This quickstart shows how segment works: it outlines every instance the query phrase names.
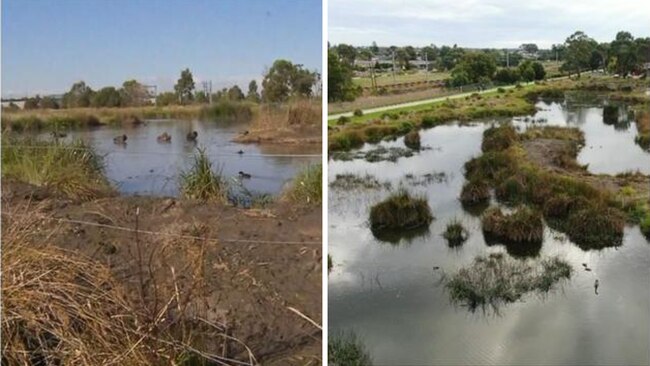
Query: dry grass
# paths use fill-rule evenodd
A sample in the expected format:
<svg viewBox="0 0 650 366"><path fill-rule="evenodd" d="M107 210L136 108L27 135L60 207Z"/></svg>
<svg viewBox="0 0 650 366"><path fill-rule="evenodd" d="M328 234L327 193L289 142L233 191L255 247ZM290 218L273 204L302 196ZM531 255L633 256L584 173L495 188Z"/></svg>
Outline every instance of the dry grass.
<svg viewBox="0 0 650 366"><path fill-rule="evenodd" d="M526 242L535 243L543 241L544 224L540 213L526 207L520 207L514 213L504 215L499 208L492 208L486 211L482 218L482 227L484 232L489 235L511 242L519 242L524 243Z"/></svg>
<svg viewBox="0 0 650 366"><path fill-rule="evenodd" d="M50 219L31 209L28 215L13 212L7 216L6 209L3 213L2 238L2 347L3 365L140 365L163 364L188 365L231 365L235 361L213 351L201 351L208 339L210 343L229 342L242 344L225 333L223 328L198 310L205 262L203 244L175 239L161 242L146 253L136 240L137 255L133 260L138 266L121 281L112 269L77 252L66 251L50 244L60 227L44 230ZM249 361L236 364L255 364L255 359L249 351ZM181 267L178 256L186 257L187 265Z"/></svg>
<svg viewBox="0 0 650 366"><path fill-rule="evenodd" d="M389 197L385 200L373 206L370 212L370 221L371 227L374 231L389 230L408 230L428 226L433 219L431 210L425 197L413 197L405 190L400 190Z"/></svg>
<svg viewBox="0 0 650 366"><path fill-rule="evenodd" d="M298 126L321 126L321 119L322 107L320 103L307 100L299 100L281 106L271 105L261 105L260 112L253 120L250 129L253 131L280 129L292 129Z"/></svg>

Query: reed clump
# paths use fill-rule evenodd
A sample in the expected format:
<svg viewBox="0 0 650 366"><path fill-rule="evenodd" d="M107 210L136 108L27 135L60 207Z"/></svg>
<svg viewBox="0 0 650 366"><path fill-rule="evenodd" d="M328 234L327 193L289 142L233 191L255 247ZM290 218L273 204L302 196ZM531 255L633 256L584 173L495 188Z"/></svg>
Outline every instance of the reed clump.
<svg viewBox="0 0 650 366"><path fill-rule="evenodd" d="M305 167L294 179L292 184L286 194L293 201L297 203L311 205L320 205L322 201L322 164L316 164Z"/></svg>
<svg viewBox="0 0 650 366"><path fill-rule="evenodd" d="M53 193L60 194L72 199L88 200L110 194L113 190L104 174L104 159L91 146L80 140L69 142L41 140L33 138L18 138L2 137L2 177L13 179L47 189Z"/></svg>
<svg viewBox="0 0 650 366"><path fill-rule="evenodd" d="M407 133L404 138L404 142L407 147L414 150L419 150L421 146L420 137L420 135L418 131L412 131L408 133Z"/></svg>
<svg viewBox="0 0 650 366"><path fill-rule="evenodd" d="M204 148L198 148L193 161L191 168L187 171L182 172L180 176L180 189L182 197L203 201L222 201L225 196L226 184L219 170L214 172L211 162Z"/></svg>
<svg viewBox="0 0 650 366"><path fill-rule="evenodd" d="M354 333L350 332L330 336L328 340L328 358L329 362L335 365L366 366L372 366L372 360L364 345Z"/></svg>
<svg viewBox="0 0 650 366"><path fill-rule="evenodd" d="M491 306L497 309L502 304L518 301L524 295L531 292L549 292L555 284L564 279L571 278L572 268L567 262L557 257L553 257L539 261L524 261L513 259L501 253L493 253L489 255L477 257L471 265L461 269L450 277L445 278L445 287L453 302L466 306L473 311L480 307Z"/></svg>
<svg viewBox="0 0 650 366"><path fill-rule="evenodd" d="M461 245L468 239L469 233L467 229L463 226L461 221L457 219L453 219L447 224L445 232L444 231L443 236L447 241L450 247L455 247Z"/></svg>
<svg viewBox="0 0 650 366"><path fill-rule="evenodd" d="M406 189L402 189L397 192L392 194L385 200L373 206L370 212L370 223L372 231L393 230L409 230L418 228L428 226L433 219L432 213L425 197L413 197Z"/></svg>
<svg viewBox="0 0 650 366"><path fill-rule="evenodd" d="M544 224L540 213L523 205L510 214L505 214L498 208L489 208L483 215L481 220L483 232L487 235L510 242L519 243L538 243L543 240Z"/></svg>
<svg viewBox="0 0 650 366"><path fill-rule="evenodd" d="M463 204L468 206L484 203L490 201L490 186L483 180L476 179L474 180L469 180L462 188L460 199Z"/></svg>

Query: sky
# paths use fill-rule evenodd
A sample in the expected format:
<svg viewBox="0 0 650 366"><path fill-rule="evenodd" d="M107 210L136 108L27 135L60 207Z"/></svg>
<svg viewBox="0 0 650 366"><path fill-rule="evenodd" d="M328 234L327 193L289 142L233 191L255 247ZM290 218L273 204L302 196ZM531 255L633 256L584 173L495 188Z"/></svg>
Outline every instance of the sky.
<svg viewBox="0 0 650 366"><path fill-rule="evenodd" d="M611 41L619 30L626 30L636 37L650 37L650 0L438 0L328 0L328 39L331 44L347 43L357 46L368 46L375 40L379 46L397 46L454 45L472 48L515 48L524 43L535 43L543 49L562 42L576 30L581 30L600 42Z"/></svg>
<svg viewBox="0 0 650 366"><path fill-rule="evenodd" d="M251 79L261 80L263 72L277 59L284 58L313 70L322 71L322 5L320 0L249 0L245 1L215 0L66 0L48 1L26 0L2 0L2 97L8 97L66 92L75 81L83 80L95 90L105 86L120 86L125 80L136 79L144 83L158 85L158 91L171 90L182 69L189 67L196 81L213 80L213 90L238 83L245 91Z"/></svg>

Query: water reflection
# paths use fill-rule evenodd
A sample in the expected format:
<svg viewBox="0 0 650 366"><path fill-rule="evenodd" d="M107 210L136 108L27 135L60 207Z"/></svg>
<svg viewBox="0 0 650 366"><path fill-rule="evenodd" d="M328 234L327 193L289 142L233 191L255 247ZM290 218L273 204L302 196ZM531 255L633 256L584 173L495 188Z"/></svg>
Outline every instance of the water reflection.
<svg viewBox="0 0 650 366"><path fill-rule="evenodd" d="M428 365L541 365L598 364L640 365L649 363L650 325L650 246L637 227L626 227L622 246L595 251L584 251L553 230L546 227L542 245L523 252L506 245L486 241L481 231L480 210L465 211L458 199L464 180L463 163L479 154L484 124L470 126L446 125L421 132L422 144L437 148L423 151L409 158L399 158L396 162L330 161L329 176L331 180L338 174L372 175L382 182L386 181L396 188L408 173L418 176L435 171L446 173L447 180L421 186L408 186L412 192L425 195L436 219L429 226L429 235L411 238L408 245L385 245L372 234L366 223L371 206L389 195L388 190L330 190L329 217L329 247L335 266L329 277L329 332L353 329L366 346L377 365L407 364ZM569 262L575 271L570 281L546 295L529 294L517 302L501 308L499 316L493 317L452 305L440 281L444 273L454 273L460 268L470 265L476 256L496 252L508 253L518 258L559 256ZM591 171L616 173L637 169L650 174L650 155L634 145L635 125L631 123L628 130L616 129L603 123L601 107L562 103L540 103L536 118L546 118L549 125L574 126L584 129L587 145L579 157L580 164L588 164ZM442 236L447 222L458 217L471 234L461 247L450 248ZM400 139L385 146L403 146ZM599 280L598 296L594 291L595 279ZM526 123L520 121L515 123L525 129ZM585 270L581 263L586 263L591 271Z"/></svg>

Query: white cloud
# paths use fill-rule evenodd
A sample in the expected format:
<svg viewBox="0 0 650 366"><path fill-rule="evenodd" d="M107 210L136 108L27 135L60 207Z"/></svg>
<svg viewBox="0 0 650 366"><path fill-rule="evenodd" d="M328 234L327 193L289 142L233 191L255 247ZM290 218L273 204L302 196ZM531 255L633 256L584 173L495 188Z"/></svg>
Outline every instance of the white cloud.
<svg viewBox="0 0 650 366"><path fill-rule="evenodd" d="M397 45L452 44L473 47L511 47L526 42L534 42L544 47L559 43L576 30L582 30L599 41L610 41L619 30L627 30L636 36L650 36L648 24L650 17L650 1L618 0L580 0L564 1L548 0L536 1L502 0L329 0L329 38L332 44L343 42L362 45L375 41L383 45L393 44Z"/></svg>

